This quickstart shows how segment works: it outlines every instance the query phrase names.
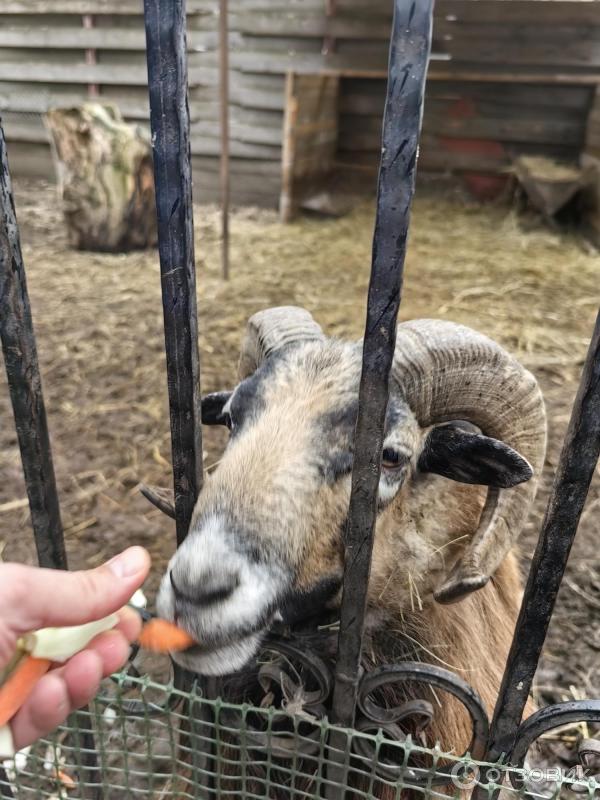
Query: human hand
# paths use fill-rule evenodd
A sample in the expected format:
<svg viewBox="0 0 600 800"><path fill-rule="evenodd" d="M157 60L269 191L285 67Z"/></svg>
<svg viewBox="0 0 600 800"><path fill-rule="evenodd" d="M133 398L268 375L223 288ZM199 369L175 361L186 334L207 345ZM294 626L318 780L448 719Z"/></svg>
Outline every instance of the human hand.
<svg viewBox="0 0 600 800"><path fill-rule="evenodd" d="M74 710L85 705L96 694L101 680L120 668L127 660L130 642L136 640L141 628L141 620L137 612L124 607L148 575L150 564L149 554L142 547L131 547L97 569L75 572L64 572L9 563L0 564L0 670L8 664L15 652L18 638L29 632L42 628L78 625L99 619L118 611L120 619L115 629L99 635L82 651L41 678L26 702L10 722L15 749L19 750L55 728Z"/></svg>

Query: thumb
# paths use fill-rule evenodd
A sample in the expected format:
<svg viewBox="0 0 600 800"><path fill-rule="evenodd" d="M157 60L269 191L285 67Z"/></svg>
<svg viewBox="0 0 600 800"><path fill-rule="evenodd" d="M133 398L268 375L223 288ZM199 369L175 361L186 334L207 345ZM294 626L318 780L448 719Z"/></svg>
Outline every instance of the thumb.
<svg viewBox="0 0 600 800"><path fill-rule="evenodd" d="M150 557L146 550L140 547L131 547L96 569L74 572L43 569L15 564L0 565L0 624L17 636L43 627L76 625L99 619L116 611L126 604L148 575L150 564Z"/></svg>

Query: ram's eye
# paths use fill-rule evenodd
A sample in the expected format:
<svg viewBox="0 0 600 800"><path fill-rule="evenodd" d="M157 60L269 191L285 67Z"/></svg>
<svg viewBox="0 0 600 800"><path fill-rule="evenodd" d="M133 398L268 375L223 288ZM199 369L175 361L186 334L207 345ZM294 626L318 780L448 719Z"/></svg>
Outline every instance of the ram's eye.
<svg viewBox="0 0 600 800"><path fill-rule="evenodd" d="M228 412L225 412L223 416L224 418L224 422L227 427L230 431L233 429L233 422L231 416Z"/></svg>
<svg viewBox="0 0 600 800"><path fill-rule="evenodd" d="M406 456L399 451L392 448L387 447L383 449L382 458L382 467L388 470L400 470L406 463Z"/></svg>

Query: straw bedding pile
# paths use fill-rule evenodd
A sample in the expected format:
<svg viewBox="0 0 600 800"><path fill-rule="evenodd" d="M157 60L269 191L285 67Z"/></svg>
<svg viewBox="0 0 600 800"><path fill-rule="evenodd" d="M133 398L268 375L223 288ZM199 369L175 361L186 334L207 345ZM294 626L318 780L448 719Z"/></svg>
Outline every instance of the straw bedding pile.
<svg viewBox="0 0 600 800"><path fill-rule="evenodd" d="M153 554L156 578L175 546L172 523L139 496L138 482L169 486L170 452L158 262L156 251L120 256L70 252L52 187L38 184L18 185L17 204L71 567L97 564L127 542L144 544ZM426 316L446 318L472 325L508 346L538 376L547 397L550 422L550 444L545 482L523 539L524 561L534 545L598 303L599 258L574 237L563 237L530 221L527 232L511 210L471 205L458 194L425 189L415 203L401 318ZM232 218L232 280L226 285L219 278L218 211L202 206L195 210L203 391L232 386L244 321L256 310L274 304L299 304L308 307L327 331L344 337L362 334L370 255L373 209L369 202L340 220L305 219L283 228L272 213L250 209L237 211ZM592 490L559 603L540 680L543 701L577 695L600 696L600 669L596 655L600 647L600 565L598 557L600 491L597 485ZM33 561L34 557L15 433L3 373L0 377L0 544L5 558ZM204 429L207 464L215 463L225 438L222 430Z"/></svg>

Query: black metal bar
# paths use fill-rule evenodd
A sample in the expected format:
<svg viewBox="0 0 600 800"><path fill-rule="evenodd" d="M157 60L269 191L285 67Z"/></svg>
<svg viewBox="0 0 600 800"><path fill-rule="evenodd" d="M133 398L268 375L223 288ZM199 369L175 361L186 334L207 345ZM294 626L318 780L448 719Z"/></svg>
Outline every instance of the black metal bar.
<svg viewBox="0 0 600 800"><path fill-rule="evenodd" d="M494 761L503 755L510 761L525 706L527 701L569 555L600 452L600 313L597 318L582 375L538 543L530 568L527 584L492 723L486 760ZM489 796L480 790L479 798Z"/></svg>
<svg viewBox="0 0 600 800"><path fill-rule="evenodd" d="M600 722L600 700L581 700L579 701L569 701L545 707L539 710L526 719L519 729L514 749L510 761L517 767L522 767L524 763L530 748L538 739L549 732L565 725L587 722Z"/></svg>
<svg viewBox="0 0 600 800"><path fill-rule="evenodd" d="M0 334L25 479L38 558L40 566L67 570L67 560L48 430L30 305L12 191L4 133L0 127ZM95 784L99 775L92 730L84 730L83 737L86 753L86 766L93 774ZM102 787L93 792L93 798L102 798ZM7 779L4 770L0 769L0 784Z"/></svg>
<svg viewBox="0 0 600 800"><path fill-rule="evenodd" d="M39 564L44 567L67 569L67 561L54 471L29 299L13 198L4 133L0 127L0 335L24 473Z"/></svg>
<svg viewBox="0 0 600 800"><path fill-rule="evenodd" d="M186 16L185 0L144 0L151 126L153 150L168 388L170 413L174 486L174 508L178 546L182 543L188 531L194 506L203 481L200 382L197 319L191 167L187 83ZM182 755L193 750L192 699L188 706L188 722L183 724L180 733ZM194 675L174 665L175 684L181 689L190 690L194 684ZM206 755L210 755L211 747L207 744ZM205 789L211 788L208 777ZM207 688L203 682L204 693L208 694Z"/></svg>
<svg viewBox="0 0 600 800"><path fill-rule="evenodd" d="M187 96L186 35L186 13L184 0L144 0L151 125L153 147L160 261L171 429L177 540L179 545L186 535L197 496L202 484L202 451L198 346L189 127L189 116Z"/></svg>
<svg viewBox="0 0 600 800"><path fill-rule="evenodd" d="M388 396L388 385L396 338L396 321L400 300L411 203L414 190L416 162L428 58L430 53L433 0L395 0L390 52L388 86L383 125L382 146L367 314L354 453L354 463L348 525L346 533L344 586L332 713L333 721L348 726L353 725L359 674L359 667L376 510L384 425Z"/></svg>

